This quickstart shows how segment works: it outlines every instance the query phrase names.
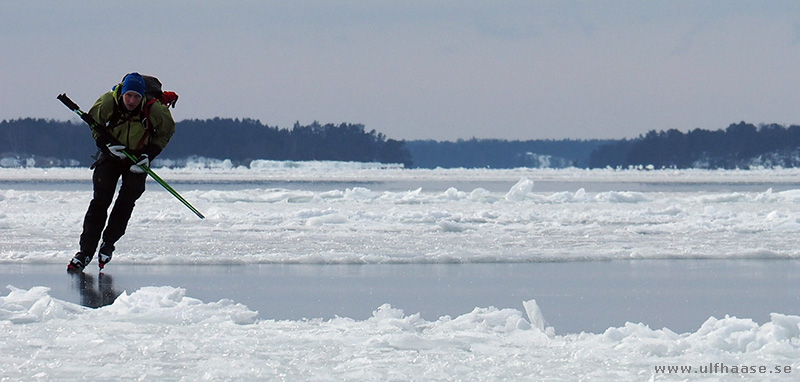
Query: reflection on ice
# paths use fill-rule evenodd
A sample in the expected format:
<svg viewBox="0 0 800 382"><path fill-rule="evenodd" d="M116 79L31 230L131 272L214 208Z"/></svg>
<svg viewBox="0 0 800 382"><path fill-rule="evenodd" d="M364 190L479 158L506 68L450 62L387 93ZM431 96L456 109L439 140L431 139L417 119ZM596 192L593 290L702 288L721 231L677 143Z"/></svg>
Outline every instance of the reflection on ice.
<svg viewBox="0 0 800 382"><path fill-rule="evenodd" d="M98 275L97 285L95 285L95 276L84 272L71 274L74 289L77 289L81 297L80 305L92 308L97 308L112 304L121 293L115 290L113 282L113 276L102 273Z"/></svg>

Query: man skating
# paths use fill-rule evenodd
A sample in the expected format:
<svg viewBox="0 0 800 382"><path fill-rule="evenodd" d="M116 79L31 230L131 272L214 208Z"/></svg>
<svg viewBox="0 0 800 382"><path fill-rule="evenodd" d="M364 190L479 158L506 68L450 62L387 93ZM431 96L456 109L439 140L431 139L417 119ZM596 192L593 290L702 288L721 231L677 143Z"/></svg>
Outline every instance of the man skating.
<svg viewBox="0 0 800 382"><path fill-rule="evenodd" d="M98 254L99 265L101 269L111 260L115 244L124 234L135 203L145 190L146 173L139 165L147 166L165 147L174 133L175 124L168 107L157 101L147 103L145 78L137 73L130 73L124 77L123 82L99 97L88 113L101 129L105 129L117 141L111 141L108 136L93 129L93 136L101 153L93 166L93 196L85 216L80 241L80 250L68 264L68 271L80 272L90 263L102 238ZM108 214L120 177L122 180L118 195L110 214ZM134 164L121 150L126 151L138 159Z"/></svg>

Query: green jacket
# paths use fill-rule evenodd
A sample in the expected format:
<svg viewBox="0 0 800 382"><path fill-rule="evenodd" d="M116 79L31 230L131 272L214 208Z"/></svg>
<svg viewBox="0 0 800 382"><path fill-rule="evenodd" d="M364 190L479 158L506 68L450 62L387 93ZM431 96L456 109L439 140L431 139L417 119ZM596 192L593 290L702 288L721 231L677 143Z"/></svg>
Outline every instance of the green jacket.
<svg viewBox="0 0 800 382"><path fill-rule="evenodd" d="M146 134L146 128L144 123L145 117L143 110L146 101L143 97L141 105L133 112L128 112L120 98L119 91L121 87L117 86L115 90L110 91L100 96L88 113L102 128L108 128L111 134L133 154L138 156L143 153L148 153L152 159L165 148L175 131L175 123L168 108L156 100L150 107L149 120L151 127L150 132ZM92 128L94 140L98 140L100 134ZM118 110L116 122L111 121L115 110ZM107 126L109 122L113 122L113 126Z"/></svg>

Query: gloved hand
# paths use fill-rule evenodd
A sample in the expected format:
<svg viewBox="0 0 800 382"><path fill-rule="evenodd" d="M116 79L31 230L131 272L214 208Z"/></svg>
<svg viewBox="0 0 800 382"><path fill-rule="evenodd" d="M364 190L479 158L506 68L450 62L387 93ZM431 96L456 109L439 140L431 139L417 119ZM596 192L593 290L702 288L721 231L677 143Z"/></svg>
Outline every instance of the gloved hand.
<svg viewBox="0 0 800 382"><path fill-rule="evenodd" d="M145 173L145 171L141 166L149 167L149 158L148 154L142 154L139 158L138 162L130 167L130 171L134 173L141 174Z"/></svg>
<svg viewBox="0 0 800 382"><path fill-rule="evenodd" d="M105 145L109 153L113 156L118 158L119 159L126 159L127 157L122 150L124 150L126 146L122 145L113 145L109 143Z"/></svg>

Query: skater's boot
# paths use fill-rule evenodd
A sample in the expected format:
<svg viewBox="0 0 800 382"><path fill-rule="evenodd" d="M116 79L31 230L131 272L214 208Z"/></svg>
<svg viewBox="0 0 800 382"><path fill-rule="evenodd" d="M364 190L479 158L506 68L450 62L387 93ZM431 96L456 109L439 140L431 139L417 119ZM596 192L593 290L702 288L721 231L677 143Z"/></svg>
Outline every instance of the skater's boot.
<svg viewBox="0 0 800 382"><path fill-rule="evenodd" d="M89 254L85 254L82 252L78 252L70 261L67 267L67 271L70 272L80 273L89 264L93 257Z"/></svg>
<svg viewBox="0 0 800 382"><path fill-rule="evenodd" d="M113 245L109 243L103 242L99 250L99 259L98 257L99 264L99 268L102 270L107 263L111 261L113 251L115 249Z"/></svg>

